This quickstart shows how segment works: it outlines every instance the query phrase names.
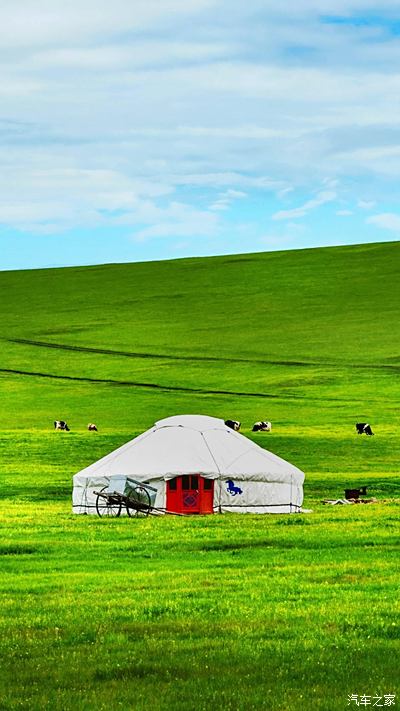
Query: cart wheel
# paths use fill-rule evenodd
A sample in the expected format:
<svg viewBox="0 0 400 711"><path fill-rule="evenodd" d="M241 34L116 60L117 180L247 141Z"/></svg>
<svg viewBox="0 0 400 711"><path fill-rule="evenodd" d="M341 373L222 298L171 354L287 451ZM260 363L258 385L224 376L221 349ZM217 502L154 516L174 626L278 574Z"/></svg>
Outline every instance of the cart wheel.
<svg viewBox="0 0 400 711"><path fill-rule="evenodd" d="M97 496L96 503L96 508L97 512L100 517L119 517L121 512L121 501L119 501L114 497L109 496L105 493L109 486L106 486L102 489L101 489Z"/></svg>
<svg viewBox="0 0 400 711"><path fill-rule="evenodd" d="M150 511L151 505L150 496L146 488L141 486L136 487L130 491L126 499L126 509L129 517L135 517L139 518L148 516Z"/></svg>

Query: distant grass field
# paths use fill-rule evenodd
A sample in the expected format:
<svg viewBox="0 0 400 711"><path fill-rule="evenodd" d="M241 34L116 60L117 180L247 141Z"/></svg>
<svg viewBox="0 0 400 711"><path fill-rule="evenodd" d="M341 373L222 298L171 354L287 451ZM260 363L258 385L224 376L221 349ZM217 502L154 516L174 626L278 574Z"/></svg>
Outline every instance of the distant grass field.
<svg viewBox="0 0 400 711"><path fill-rule="evenodd" d="M349 708L349 694L377 696L398 693L400 444L399 383L400 243L385 244L126 265L0 273L0 463L1 467L0 612L0 709L210 709L333 710ZM227 516L108 521L71 514L72 474L166 416L181 413L197 413L242 420L242 433L301 468L306 473L304 506L314 512L297 516ZM344 488L365 484L377 503L364 506L328 507L321 500L342 497ZM251 425L258 419L272 420L271 434L251 434ZM356 436L355 421L370 421L375 437ZM53 432L53 419L67 419L71 433ZM88 433L85 426L97 422L99 433Z"/></svg>

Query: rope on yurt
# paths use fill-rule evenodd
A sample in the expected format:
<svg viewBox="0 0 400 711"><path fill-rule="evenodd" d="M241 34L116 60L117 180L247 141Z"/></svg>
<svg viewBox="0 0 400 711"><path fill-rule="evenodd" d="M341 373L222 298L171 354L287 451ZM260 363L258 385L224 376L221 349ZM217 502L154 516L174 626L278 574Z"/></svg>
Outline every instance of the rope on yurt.
<svg viewBox="0 0 400 711"><path fill-rule="evenodd" d="M218 474L221 475L221 472L219 467L205 438L203 432L200 432L201 435L213 461L216 467ZM218 479L219 493L218 491L219 498L218 505L219 513L221 513L221 495L222 487L221 489L220 479Z"/></svg>

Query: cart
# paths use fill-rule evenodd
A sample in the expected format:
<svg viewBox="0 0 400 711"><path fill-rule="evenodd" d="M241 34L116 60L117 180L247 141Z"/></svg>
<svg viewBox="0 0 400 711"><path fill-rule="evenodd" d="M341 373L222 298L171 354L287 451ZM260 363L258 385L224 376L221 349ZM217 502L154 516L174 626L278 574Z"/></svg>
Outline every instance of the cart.
<svg viewBox="0 0 400 711"><path fill-rule="evenodd" d="M115 475L110 477L109 483L99 491L94 491L96 497L96 508L97 514L101 517L119 517L124 507L128 516L137 518L146 517L149 515L154 506L157 491L158 490L146 483L140 482L126 476Z"/></svg>

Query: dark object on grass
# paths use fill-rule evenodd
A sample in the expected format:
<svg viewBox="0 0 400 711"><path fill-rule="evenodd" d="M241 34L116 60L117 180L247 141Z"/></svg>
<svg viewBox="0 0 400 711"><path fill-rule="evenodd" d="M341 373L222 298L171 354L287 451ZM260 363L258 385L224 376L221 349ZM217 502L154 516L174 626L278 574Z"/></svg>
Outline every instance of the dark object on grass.
<svg viewBox="0 0 400 711"><path fill-rule="evenodd" d="M98 431L97 426L93 423L89 423L87 427L88 431Z"/></svg>
<svg viewBox="0 0 400 711"><path fill-rule="evenodd" d="M365 433L365 434L370 436L374 435L371 428L370 424L366 423L357 423L356 426L356 430L358 434L362 434Z"/></svg>
<svg viewBox="0 0 400 711"><path fill-rule="evenodd" d="M367 493L367 488L368 487L364 486L356 489L345 489L345 499L348 500L358 500L360 496L361 495L365 496Z"/></svg>

